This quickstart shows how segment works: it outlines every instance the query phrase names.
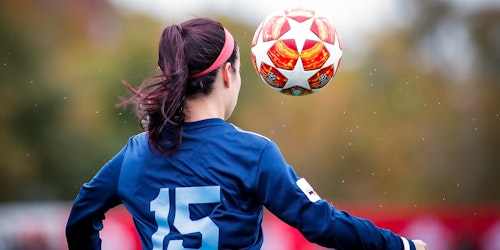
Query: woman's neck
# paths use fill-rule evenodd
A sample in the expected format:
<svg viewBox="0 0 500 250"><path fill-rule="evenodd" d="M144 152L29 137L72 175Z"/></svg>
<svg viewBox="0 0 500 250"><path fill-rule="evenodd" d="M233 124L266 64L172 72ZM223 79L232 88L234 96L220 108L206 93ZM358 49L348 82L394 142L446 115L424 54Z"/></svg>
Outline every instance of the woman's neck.
<svg viewBox="0 0 500 250"><path fill-rule="evenodd" d="M186 100L184 109L185 119L186 122L193 122L212 118L216 118L225 119L224 110L217 102L214 102L210 96L204 96L202 97L198 97L194 99Z"/></svg>

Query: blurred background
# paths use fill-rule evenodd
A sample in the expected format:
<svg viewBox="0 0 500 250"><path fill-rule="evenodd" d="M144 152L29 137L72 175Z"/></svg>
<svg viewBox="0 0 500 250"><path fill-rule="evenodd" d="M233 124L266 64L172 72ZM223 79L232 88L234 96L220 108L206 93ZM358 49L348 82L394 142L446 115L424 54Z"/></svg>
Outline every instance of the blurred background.
<svg viewBox="0 0 500 250"><path fill-rule="evenodd" d="M125 80L135 86L156 71L157 43L163 27L196 16L215 16L232 32L239 44L242 58L242 88L238 105L230 121L244 129L262 134L277 142L288 162L313 185L319 194L339 208L369 219L398 233L427 240L432 249L500 249L500 68L500 2L492 0L470 1L431 0L337 1L311 1L306 3L329 14L339 31L344 47L342 64L333 81L320 92L304 97L285 96L266 87L254 71L250 59L250 43L257 25L272 11L301 1L175 1L89 0L85 1L27 0L25 1L0 1L0 249L65 249L64 228L69 208L81 185L89 180L140 128L131 110L114 107L127 93L121 82ZM125 210L121 207L110 212L103 233L104 249L138 249L133 226ZM315 245L307 243L297 233L268 214L265 223L265 249L318 249Z"/></svg>

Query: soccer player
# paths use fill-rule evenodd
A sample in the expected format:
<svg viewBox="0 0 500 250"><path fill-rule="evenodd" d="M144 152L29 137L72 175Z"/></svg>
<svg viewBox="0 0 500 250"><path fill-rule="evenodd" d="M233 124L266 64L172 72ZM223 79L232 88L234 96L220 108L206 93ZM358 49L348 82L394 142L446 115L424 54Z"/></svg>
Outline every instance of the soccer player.
<svg viewBox="0 0 500 250"><path fill-rule="evenodd" d="M84 184L74 202L66 227L66 235L69 249L100 249L101 241L99 234L106 211L122 203L131 214L144 249L260 249L264 241L261 225L264 207L288 224L296 228L310 241L326 247L354 250L367 249L427 249L426 243L418 240L409 240L384 229L378 228L369 221L351 216L346 212L338 210L328 202L319 197L305 179L298 177L292 167L287 164L276 144L263 136L243 130L227 122L236 105L241 84L239 51L237 44L230 33L216 20L205 18L196 18L165 28L159 42L159 74L148 78L137 90L127 85L134 95L122 104L133 104L145 132L132 136L123 148L109 162L105 164L89 183Z"/></svg>

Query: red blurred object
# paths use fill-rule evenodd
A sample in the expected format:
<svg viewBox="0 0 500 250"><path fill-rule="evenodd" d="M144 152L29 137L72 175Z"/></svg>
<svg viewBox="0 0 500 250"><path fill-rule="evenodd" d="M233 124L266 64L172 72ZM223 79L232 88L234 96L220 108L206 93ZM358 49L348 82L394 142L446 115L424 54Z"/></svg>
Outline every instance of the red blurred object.
<svg viewBox="0 0 500 250"><path fill-rule="evenodd" d="M426 241L431 250L500 250L500 205L454 205L426 206L406 206L362 204L337 204L335 208L348 211L352 215L368 219L380 227L389 229L398 234L411 238L417 238ZM65 241L64 229L71 204L65 203L10 203L0 205L0 250L12 250L16 249L33 250L60 250L67 249ZM122 205L107 212L101 237L103 241L102 250L111 250L115 249L130 250L141 249L141 245L130 215ZM309 242L295 229L282 222L273 215L266 211L263 222L264 238L263 250L313 250L324 249L315 244Z"/></svg>

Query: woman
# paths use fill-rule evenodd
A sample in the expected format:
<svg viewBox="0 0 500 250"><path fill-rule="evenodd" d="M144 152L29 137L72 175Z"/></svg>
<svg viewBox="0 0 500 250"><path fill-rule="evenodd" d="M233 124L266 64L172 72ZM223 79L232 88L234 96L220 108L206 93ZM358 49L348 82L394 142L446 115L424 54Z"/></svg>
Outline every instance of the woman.
<svg viewBox="0 0 500 250"><path fill-rule="evenodd" d="M103 167L89 183L84 184L73 205L66 229L67 240L70 249L100 249L101 242L99 234L106 211L119 204L123 204L131 213L144 249L260 249L264 240L261 225L264 207L290 225L297 228L309 241L338 249L426 249L425 242L409 240L377 227L367 221L353 217L345 212L337 210L326 201L321 199L304 179L297 177L293 169L285 161L275 143L264 137L254 133L246 132L227 122L236 105L241 84L238 46L231 35L216 19L196 18L180 24L166 27L159 42L159 75L147 79L137 91L127 85L135 96L122 104L134 104L142 125L146 132L131 137L123 149Z"/></svg>

